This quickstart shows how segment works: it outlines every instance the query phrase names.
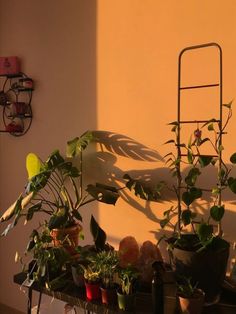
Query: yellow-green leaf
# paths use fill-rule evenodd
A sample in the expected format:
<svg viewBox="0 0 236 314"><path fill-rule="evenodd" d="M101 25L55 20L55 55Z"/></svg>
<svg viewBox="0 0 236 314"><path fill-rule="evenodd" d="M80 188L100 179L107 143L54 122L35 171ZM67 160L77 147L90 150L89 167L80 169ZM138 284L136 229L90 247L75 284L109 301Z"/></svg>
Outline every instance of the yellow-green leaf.
<svg viewBox="0 0 236 314"><path fill-rule="evenodd" d="M37 156L37 155L33 153L29 153L26 158L26 167L28 174L28 179L30 179L36 175L40 173L41 166L41 162Z"/></svg>

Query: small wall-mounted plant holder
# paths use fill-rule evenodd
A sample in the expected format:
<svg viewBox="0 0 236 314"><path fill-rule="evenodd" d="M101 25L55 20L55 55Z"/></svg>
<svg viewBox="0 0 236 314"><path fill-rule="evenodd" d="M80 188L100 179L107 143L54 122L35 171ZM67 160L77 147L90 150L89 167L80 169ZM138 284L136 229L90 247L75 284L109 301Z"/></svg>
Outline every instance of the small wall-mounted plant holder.
<svg viewBox="0 0 236 314"><path fill-rule="evenodd" d="M0 77L3 77L2 84L2 90L0 90L0 105L3 109L2 113L4 128L0 132L7 132L15 136L21 136L25 134L29 129L31 125L32 121L32 110L31 105L32 97L32 93L34 89L34 81L29 77L21 71L20 61L18 57L13 56L11 57L0 57Z"/></svg>

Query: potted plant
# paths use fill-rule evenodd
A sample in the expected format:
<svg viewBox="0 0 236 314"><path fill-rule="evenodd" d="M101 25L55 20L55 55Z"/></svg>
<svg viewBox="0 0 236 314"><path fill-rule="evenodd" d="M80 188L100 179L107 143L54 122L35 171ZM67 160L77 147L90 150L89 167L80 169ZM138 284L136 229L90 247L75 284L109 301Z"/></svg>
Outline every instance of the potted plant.
<svg viewBox="0 0 236 314"><path fill-rule="evenodd" d="M93 262L91 262L86 266L85 266L82 264L80 264L80 267L83 269L84 281L85 279L86 296L89 301L93 300L97 300L100 299L101 294L100 293L100 277L101 271L100 266Z"/></svg>
<svg viewBox="0 0 236 314"><path fill-rule="evenodd" d="M115 188L97 183L95 186L91 184L87 186L86 193L82 192L82 158L79 159L80 165L79 169L73 164L75 158L71 158L69 148L68 150L69 160L65 159L58 150L52 152L46 161L42 162L35 154L29 153L26 159L26 163L28 172L28 180L26 188L24 192L16 201L1 217L0 221L12 220L2 234L5 235L17 224L20 218L24 217L26 222L32 219L35 213L44 213L48 215L47 226L51 232L51 236L55 246L61 245L66 246L72 255L76 253L74 248L78 245L78 234L81 230L81 224L82 218L80 212L80 207L95 200L111 204L115 204L118 197L119 196ZM87 132L77 139L76 151L81 153L92 140L91 132Z"/></svg>
<svg viewBox="0 0 236 314"><path fill-rule="evenodd" d="M202 290L197 288L196 284L192 286L191 279L189 278L184 277L181 282L177 286L177 292L178 304L182 313L189 314L201 314L202 312L204 301L205 294Z"/></svg>
<svg viewBox="0 0 236 314"><path fill-rule="evenodd" d="M50 230L45 226L41 226L38 230L34 229L31 234L24 256L27 257L28 253L31 254L33 259L31 261L28 265L27 274L27 278L30 280L37 281L44 285L51 290L55 290L63 287L69 282L69 278L68 267L67 265L70 260L70 256L68 252L62 247L55 247L51 246L52 238L50 234ZM16 253L16 261L19 259L25 269L26 265L24 262L23 264L23 259Z"/></svg>
<svg viewBox="0 0 236 314"><path fill-rule="evenodd" d="M128 267L122 268L119 271L120 286L118 290L117 291L118 303L119 309L127 311L131 311L134 310L136 301L135 284L138 277L138 272L135 267L130 266L126 266Z"/></svg>
<svg viewBox="0 0 236 314"><path fill-rule="evenodd" d="M79 233L82 229L81 224L82 218L80 212L80 208L85 205L96 200L110 204L115 204L118 197L119 196L115 188L100 184L93 185L91 184L87 186L86 191L82 191L82 158L79 159L80 167L75 166L78 158L68 157L69 159L62 156L58 150L51 153L45 162L41 161L35 154L30 153L26 159L26 165L28 173L28 181L25 190L17 199L12 206L7 209L0 219L1 222L10 221L1 234L5 237L10 230L16 226L19 220L23 219L27 222L33 219L36 214L45 214L42 222L39 227L38 233L44 235L43 239L45 239L45 233L49 234L45 244L39 247L43 250L48 250L52 245L66 248L67 252L75 256L77 255L76 247L78 246L78 239ZM89 131L77 139L77 151L80 150L80 156L82 152L92 140L92 136ZM36 251L29 250L39 265L41 265L40 254L36 254ZM38 236L31 240L31 246L35 240L34 249L42 242ZM66 151L70 156L70 150ZM72 235L69 234L72 229Z"/></svg>
<svg viewBox="0 0 236 314"><path fill-rule="evenodd" d="M223 203L222 192L229 188L236 195L236 179L232 174L233 165L236 164L236 152L230 158L231 165L228 165L223 159L223 152L222 137L232 115L232 102L221 105L225 110L226 119L224 125L221 120L212 119L198 123L193 133L189 135L189 139L187 143L180 140L180 123L177 121L170 123L172 133L175 134L174 138L167 141L166 144L173 144L176 152L172 151L165 156L166 162L170 169L170 171L176 181L169 186L165 183L161 182L157 185L159 194L159 200L168 193L175 196L176 200L176 205L172 203L170 208L164 211L164 216L159 223L162 229L168 227L172 229L173 233L169 236L164 235L161 239L165 238L168 244L168 248L171 256L171 262L176 272L184 276L192 277L192 280L199 283L199 287L206 293L205 300L210 304L219 301L220 289L225 276L230 246L229 242L223 238L222 220L225 212L225 206ZM207 187L205 182L201 182L200 177L210 169L217 174L213 186ZM196 210L198 201L204 200L205 197L209 210L208 216L199 215ZM127 175L124 177L127 181L126 186L131 190L133 190L137 181ZM141 189L136 195L150 200L150 192L143 194ZM211 153L206 153L209 149Z"/></svg>
<svg viewBox="0 0 236 314"><path fill-rule="evenodd" d="M96 254L95 259L96 264L100 266L101 271L100 275L101 279L101 289L102 303L107 304L115 304L116 302L117 297L116 292L117 285L115 280L118 268L119 261L118 252L114 250L105 250L98 252L97 255Z"/></svg>

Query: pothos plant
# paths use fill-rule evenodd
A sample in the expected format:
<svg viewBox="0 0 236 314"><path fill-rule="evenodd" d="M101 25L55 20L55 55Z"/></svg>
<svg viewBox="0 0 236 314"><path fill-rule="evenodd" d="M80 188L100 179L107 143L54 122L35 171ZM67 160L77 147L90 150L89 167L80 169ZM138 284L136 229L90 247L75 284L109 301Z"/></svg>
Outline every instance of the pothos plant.
<svg viewBox="0 0 236 314"><path fill-rule="evenodd" d="M229 245L222 238L223 233L222 226L222 221L225 211L225 206L222 201L222 192L228 188L236 195L236 179L231 174L233 164L236 164L236 152L230 158L231 165L226 164L222 157L222 153L224 149L222 142L222 135L224 134L229 121L232 115L232 102L222 105L227 111L224 125L221 120L213 119L203 122L199 121L196 128L190 137L188 143L181 142L180 135L180 130L181 126L179 122L174 122L170 123L172 128L171 131L175 134L175 138L167 141L166 144L173 144L176 149L176 154L171 152L166 155L166 163L169 167L172 174L176 179L177 184L169 188L175 193L177 200L176 205L171 207L164 212L164 217L160 222L162 229L170 225L174 232L169 243L182 247L187 247L191 246L197 250L201 250L208 247L212 247L220 245ZM217 180L213 187L201 187L198 180L206 167L214 166L217 171ZM198 199L203 199L206 193L210 194L211 199L210 204L210 209L208 218L198 217L194 208ZM190 237L181 237L187 227L190 227L190 234L195 234L197 237L192 237L189 243ZM206 147L211 149L212 154L205 154L201 152ZM182 170L184 166L188 168L186 176ZM214 225L218 225L217 230L214 229Z"/></svg>

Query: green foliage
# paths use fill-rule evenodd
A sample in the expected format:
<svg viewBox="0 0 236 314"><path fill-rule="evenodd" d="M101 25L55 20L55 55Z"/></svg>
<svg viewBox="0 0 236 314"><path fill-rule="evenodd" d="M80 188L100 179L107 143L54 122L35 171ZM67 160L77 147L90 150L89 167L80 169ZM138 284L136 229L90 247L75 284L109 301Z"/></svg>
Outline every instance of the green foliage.
<svg viewBox="0 0 236 314"><path fill-rule="evenodd" d="M92 234L96 249L99 251L103 250L105 249L106 239L106 234L104 230L100 227L93 215L91 216L90 225L90 230L91 234Z"/></svg>
<svg viewBox="0 0 236 314"><path fill-rule="evenodd" d="M89 184L86 190L82 192L82 172L74 164L77 160L74 158L67 159L62 156L58 150L54 150L49 156L44 163L34 153L29 153L26 159L26 165L28 173L28 181L24 193L26 196L20 196L15 203L1 216L1 221L5 221L12 218L13 222L7 226L2 235L6 235L17 223L20 218L24 217L26 221L32 220L36 213L44 213L48 215L48 226L50 230L57 228L65 228L76 224L77 221L82 221L82 217L80 213L80 207L95 200L109 204L115 204L119 196L117 188L97 183L95 185ZM80 137L68 142L67 149L69 156L76 156L85 149L92 140L92 132L87 132ZM81 167L82 158L79 161Z"/></svg>
<svg viewBox="0 0 236 314"><path fill-rule="evenodd" d="M106 251L104 250L99 252L92 258L92 262L95 263L99 267L100 271L100 275L104 288L110 288L114 287L115 279L115 274L117 273L119 261L118 252L113 250L108 250Z"/></svg>
<svg viewBox="0 0 236 314"><path fill-rule="evenodd" d="M175 155L172 151L165 156L167 158L166 162L169 166L171 173L176 177L177 182L171 190L176 193L177 202L177 206L173 206L168 210L164 212L164 217L160 221L161 228L168 226L173 227L173 235L176 240L177 233L177 240L171 243L179 247L187 245L183 239L186 237L186 225L191 227L190 233L195 233L195 238L191 238L192 244L188 243L188 247L196 248L197 250L212 247L216 247L217 242L216 239L223 234L221 223L225 213L225 207L222 203L221 194L227 187L236 195L236 178L229 175L232 169L223 161L222 156L223 147L221 143L221 138L232 115L232 101L228 104L222 106L227 110L226 121L224 125L221 125L218 120L214 118L204 123L199 122L196 129L189 137L188 143L179 142L179 135L180 125L176 122L171 123L172 129L174 125L175 139L169 139L165 144L173 144L177 148ZM211 193L212 203L207 220L200 219L194 209L197 200L204 197L206 193ZM207 167L214 167L218 167L217 174L218 181L213 188L201 187L199 185L200 177ZM212 154L201 154L202 150L206 147L207 142L207 149L212 148ZM233 153L230 160L233 165L236 164L236 153ZM218 222L218 231L213 230L214 222ZM177 217L177 222L172 225L172 219ZM183 170L184 166L188 169L186 175Z"/></svg>
<svg viewBox="0 0 236 314"><path fill-rule="evenodd" d="M197 288L197 284L193 284L192 285L191 278L182 277L178 284L177 285L177 294L181 296L186 298L190 298L194 296L195 293Z"/></svg>
<svg viewBox="0 0 236 314"><path fill-rule="evenodd" d="M126 268L121 268L119 271L119 276L121 284L121 288L122 294L129 295L133 294L134 290L134 286L137 279L139 275L137 269L131 266L127 266Z"/></svg>
<svg viewBox="0 0 236 314"><path fill-rule="evenodd" d="M67 252L63 247L52 247L51 244L52 239L50 235L50 230L44 225L40 227L40 231L34 229L31 234L29 242L28 242L25 255L29 253L33 256L33 260L30 267L28 271L29 276L33 278L34 281L39 281L45 285L48 289L55 290L64 287L68 282L68 278L66 278L66 274L67 264L70 260L70 256Z"/></svg>

